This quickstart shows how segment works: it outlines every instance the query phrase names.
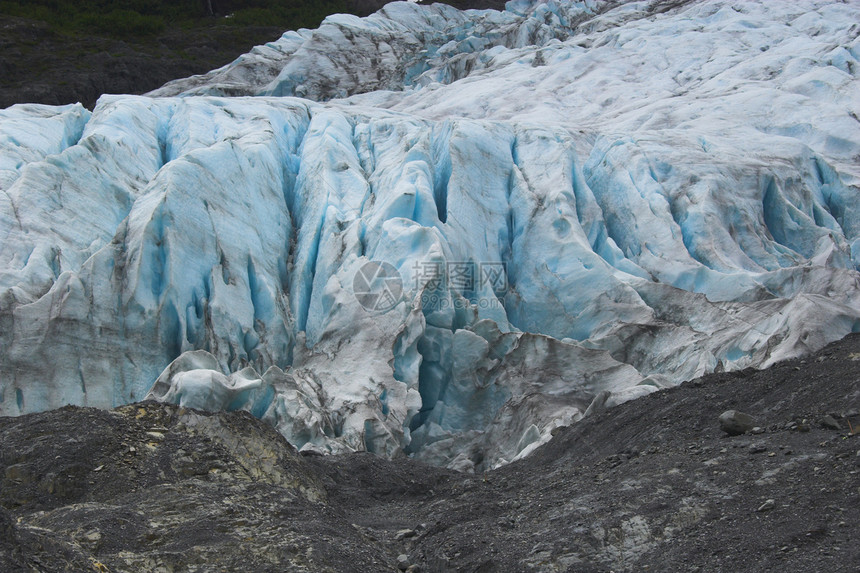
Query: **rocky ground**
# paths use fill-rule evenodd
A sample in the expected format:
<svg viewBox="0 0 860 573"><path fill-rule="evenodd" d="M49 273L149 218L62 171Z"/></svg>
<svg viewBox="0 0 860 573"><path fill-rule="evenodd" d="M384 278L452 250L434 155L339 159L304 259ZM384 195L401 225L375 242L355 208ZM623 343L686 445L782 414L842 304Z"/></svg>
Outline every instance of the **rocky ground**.
<svg viewBox="0 0 860 573"><path fill-rule="evenodd" d="M204 572L225 571L568 571L572 572L707 571L852 572L860 570L860 438L853 432L860 423L860 334L854 334L805 359L781 363L771 369L712 375L590 416L566 429L526 459L482 475L461 474L404 460L388 461L366 454L322 458L299 456L280 435L245 413L210 414L152 403L133 404L109 412L75 407L0 421L0 571L112 571ZM757 429L732 437L720 428L719 415L732 408L753 416Z"/></svg>

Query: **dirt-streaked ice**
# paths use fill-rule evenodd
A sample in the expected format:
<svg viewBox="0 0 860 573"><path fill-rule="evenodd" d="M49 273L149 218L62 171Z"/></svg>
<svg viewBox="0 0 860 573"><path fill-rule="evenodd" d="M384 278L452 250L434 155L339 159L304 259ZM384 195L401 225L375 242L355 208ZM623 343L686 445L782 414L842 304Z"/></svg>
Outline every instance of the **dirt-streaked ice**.
<svg viewBox="0 0 860 573"><path fill-rule="evenodd" d="M464 470L490 468L525 455L550 437L552 430L592 411L711 371L763 366L811 351L860 328L860 5L807 1L790 3L744 2L510 3L505 13L397 3L366 19L335 15L315 31L296 31L205 76L174 82L150 96L104 96L91 114L80 107L15 106L0 113L0 414L13 415L71 404L109 407L149 396L195 408L247 410L275 425L296 447L323 452L367 450L391 457L404 453Z"/></svg>

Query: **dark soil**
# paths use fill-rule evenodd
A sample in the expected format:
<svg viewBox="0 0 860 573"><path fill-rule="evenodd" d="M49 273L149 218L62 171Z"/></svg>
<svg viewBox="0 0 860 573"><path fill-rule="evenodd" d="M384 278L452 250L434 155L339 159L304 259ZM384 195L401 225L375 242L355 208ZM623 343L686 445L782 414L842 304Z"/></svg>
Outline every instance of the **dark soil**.
<svg viewBox="0 0 860 573"><path fill-rule="evenodd" d="M172 29L155 38L131 38L124 40L95 36L70 35L55 30L42 21L3 16L0 22L0 109L16 103L41 103L57 105L79 102L92 109L99 96L105 93L141 94L157 88L170 80L206 72L230 62L254 46L279 38L283 31L276 27L199 26L189 30Z"/></svg>
<svg viewBox="0 0 860 573"><path fill-rule="evenodd" d="M0 418L0 571L397 571L559 571L582 572L696 571L853 572L860 570L860 544L856 543L860 511L860 438L851 430L860 425L860 334L854 334L805 359L785 362L767 370L712 375L593 415L566 429L528 458L482 475L461 474L403 459L387 461L365 453L333 457L300 457L275 431L244 413L208 414L152 403L133 404L110 412L74 407L16 418ZM732 437L721 430L717 417L728 408L752 414L760 429Z"/></svg>

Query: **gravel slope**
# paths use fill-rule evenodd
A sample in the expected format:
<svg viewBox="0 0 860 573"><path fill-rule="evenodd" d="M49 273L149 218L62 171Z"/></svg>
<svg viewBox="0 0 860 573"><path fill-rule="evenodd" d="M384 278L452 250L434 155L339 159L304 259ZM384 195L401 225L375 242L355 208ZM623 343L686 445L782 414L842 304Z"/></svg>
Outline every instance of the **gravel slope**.
<svg viewBox="0 0 860 573"><path fill-rule="evenodd" d="M246 414L207 414L149 402L109 411L69 408L0 421L0 569L7 571L394 571L411 567L411 571L781 571L857 572L860 562L855 526L860 520L860 442L850 429L860 425L860 334L854 334L803 360L786 361L766 370L711 375L586 417L526 459L482 475L462 474L405 460L386 461L365 453L327 458L298 456L279 434ZM731 408L751 414L761 429L731 437L720 429L719 414Z"/></svg>

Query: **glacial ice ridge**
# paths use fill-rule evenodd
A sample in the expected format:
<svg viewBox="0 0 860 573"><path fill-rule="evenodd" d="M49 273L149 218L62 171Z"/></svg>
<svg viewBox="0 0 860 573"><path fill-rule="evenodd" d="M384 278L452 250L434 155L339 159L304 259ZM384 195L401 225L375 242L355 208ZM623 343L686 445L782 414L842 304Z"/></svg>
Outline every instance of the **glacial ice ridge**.
<svg viewBox="0 0 860 573"><path fill-rule="evenodd" d="M390 457L406 455L464 470L485 470L525 456L554 431L596 410L712 371L764 366L807 353L860 328L860 84L860 6L809 1L794 3L510 3L504 13L396 3L366 19L332 16L318 30L293 32L209 74L169 84L150 96L103 96L95 108L19 105L0 112L0 415L16 415L71 404L110 407L147 397L202 409L244 409L274 425L299 449L326 453L365 450Z"/></svg>

